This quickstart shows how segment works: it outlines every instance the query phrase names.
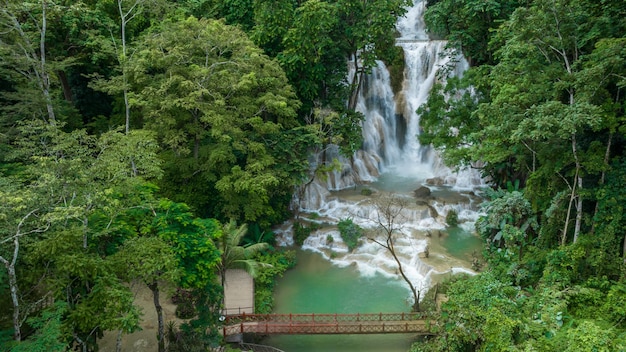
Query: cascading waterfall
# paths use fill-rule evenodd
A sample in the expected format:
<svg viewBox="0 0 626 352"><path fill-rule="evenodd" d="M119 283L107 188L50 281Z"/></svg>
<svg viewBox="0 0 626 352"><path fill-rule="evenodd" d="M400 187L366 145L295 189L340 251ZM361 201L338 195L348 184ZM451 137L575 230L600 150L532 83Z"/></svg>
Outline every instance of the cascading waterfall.
<svg viewBox="0 0 626 352"><path fill-rule="evenodd" d="M455 74L460 75L467 69L467 62L461 57L450 57L444 54L446 41L429 40L422 20L426 2L417 0L396 26L401 35L396 44L404 49L405 69L402 91L395 95L391 87L389 71L380 61L370 74L365 77L356 108L366 116L362 127L364 140L363 147L350 160L340 155L337 148L332 146L326 151L326 158L338 158L342 163L342 169L330 173L327 178L309 184L297 202L300 212L316 215L308 217L308 221L330 224L349 218L365 229L375 230L378 212L375 200L377 195L391 193L407 202L401 213L402 225L397 227L401 235L397 237L395 247L406 274L418 289L429 288L433 272L466 271L467 264L449 257L444 253L430 253L442 260L428 264L429 236L446 230L445 215L453 209L458 215L460 226L471 232L478 216L476 204L480 201L472 192L460 193L459 190L471 191L484 183L476 173L469 170L455 173L445 166L432 148L420 145L417 138L419 131L419 117L416 113L417 108L426 102L429 92L436 81L438 68L453 64ZM337 229L331 226L315 232L305 241L303 248L320 252L335 264L343 266L356 265L363 275L379 273L395 278L399 277L396 262L387 250L372 241L365 241L350 254ZM426 184L432 193L426 200L414 199L412 191ZM364 187L375 192L373 196L362 195L360 191ZM285 244L291 244L290 236L284 235ZM283 232L291 233L290 227Z"/></svg>

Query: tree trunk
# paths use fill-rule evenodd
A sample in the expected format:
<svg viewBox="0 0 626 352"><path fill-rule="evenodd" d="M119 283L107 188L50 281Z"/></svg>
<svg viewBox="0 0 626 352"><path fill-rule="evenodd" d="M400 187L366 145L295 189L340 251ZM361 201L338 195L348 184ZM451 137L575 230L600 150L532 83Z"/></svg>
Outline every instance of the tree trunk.
<svg viewBox="0 0 626 352"><path fill-rule="evenodd" d="M565 245L566 242L568 229L570 220L571 212L571 208L575 198L575 194L576 188L577 183L575 183L571 186L571 190L570 199L568 203L568 207L565 220L561 242L561 245ZM579 175L575 174L575 179L577 179Z"/></svg>
<svg viewBox="0 0 626 352"><path fill-rule="evenodd" d="M118 332L116 343L116 352L121 352L122 350L122 337L123 331L121 328Z"/></svg>
<svg viewBox="0 0 626 352"><path fill-rule="evenodd" d="M9 279L9 284L10 292L13 308L13 316L12 316L14 332L14 341L21 341L20 305L18 298L18 291L17 278L15 268L19 252L19 237L20 233L19 229L25 218L32 214L32 212L22 219L22 220L18 226L18 230L13 239L14 246L13 257L10 262L2 256L0 256L0 261L5 265Z"/></svg>
<svg viewBox="0 0 626 352"><path fill-rule="evenodd" d="M165 352L164 326L163 315L162 310L163 310L159 300L159 293L158 282L154 281L148 285L153 294L153 299L157 315L158 325L158 352Z"/></svg>
<svg viewBox="0 0 626 352"><path fill-rule="evenodd" d="M613 132L610 132L609 135L606 148L603 163L604 161L604 166L608 168L609 164L610 152L611 146L612 144ZM601 177L598 184L603 186L605 182L606 172L604 169L601 174ZM600 202L596 201L594 212L594 219L597 214L598 214L599 210L599 203ZM591 234L595 233L595 229L596 225L595 221L592 222Z"/></svg>
<svg viewBox="0 0 626 352"><path fill-rule="evenodd" d="M56 125L56 119L50 95L50 81L49 76L46 70L46 55L45 42L47 21L46 17L47 3L45 0L42 3L42 22L40 36L40 54L41 76L42 81L43 93L45 98L49 121L49 124Z"/></svg>
<svg viewBox="0 0 626 352"><path fill-rule="evenodd" d="M394 249L392 241L390 244L391 239L389 235L387 249L389 250L397 264L401 275L405 281L409 286L414 297L414 303L411 309L415 312L419 311L419 301L420 295L417 291L414 286L406 275L403 270L402 265L397 256Z"/></svg>
<svg viewBox="0 0 626 352"><path fill-rule="evenodd" d="M63 70L59 70L58 72L57 70L57 75L60 81L64 97L64 99L68 102L72 102L72 94L70 85L65 71Z"/></svg>
<svg viewBox="0 0 626 352"><path fill-rule="evenodd" d="M576 207L577 211L574 233L573 243L576 243L580 233L582 221L583 209L583 199L581 193L580 195L580 190L582 187L582 177L579 176L577 180L578 184L578 188L579 190Z"/></svg>
<svg viewBox="0 0 626 352"><path fill-rule="evenodd" d="M121 64L123 84L123 95L125 107L125 133L128 134L130 129L130 110L127 85L126 65L127 57L126 38L125 31L128 17L128 13L125 14L122 8L122 0L117 0L121 23L121 30L122 52L122 58L120 64Z"/></svg>
<svg viewBox="0 0 626 352"><path fill-rule="evenodd" d="M349 102L348 109L353 110L356 108L356 104L358 99L358 97L362 83L364 73L363 70L359 69L358 61L358 57L356 53L354 53L354 59L355 71L353 79L351 83L351 90Z"/></svg>
<svg viewBox="0 0 626 352"><path fill-rule="evenodd" d="M573 243L576 243L580 232L582 222L582 218L583 208L582 210L583 203L582 196L580 192L583 186L581 172L581 165L577 153L576 138L575 134L572 134L572 147L573 155L575 160L576 172L576 184L578 188L578 193L577 197L576 210L577 211L574 232ZM576 186L573 188L576 189Z"/></svg>
<svg viewBox="0 0 626 352"><path fill-rule="evenodd" d="M17 292L18 292L17 281L14 262L7 266L7 270L9 277L9 283L11 298L13 306L13 316L14 338L15 341L21 341L21 335L20 312L20 307Z"/></svg>

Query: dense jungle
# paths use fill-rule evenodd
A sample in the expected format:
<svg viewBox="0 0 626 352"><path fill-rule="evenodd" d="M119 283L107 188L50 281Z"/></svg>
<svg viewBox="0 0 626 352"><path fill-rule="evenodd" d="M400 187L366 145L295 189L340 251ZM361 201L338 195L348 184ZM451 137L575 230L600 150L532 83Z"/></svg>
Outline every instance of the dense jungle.
<svg viewBox="0 0 626 352"><path fill-rule="evenodd" d="M155 299L158 351L206 351L223 343L217 328L223 301L222 278L228 268L245 268L256 277L257 310L270 312L274 280L295 264L294 254L275 245L272 228L293 216L292 196L318 176L336 167L333 159L312 165L310 154L334 143L348 159L362 146L361 115L354 107L363 79L380 60L388 66L396 86L402 77L403 53L395 44L397 19L405 14L411 0L0 0L0 263L0 351L96 351L105 330L120 338L139 329L143 317L133 302L132 285L144 285ZM490 185L475 232L484 241L483 264L478 276L457 275L437 288L449 297L431 323L433 335L416 342L410 351L626 351L626 1L617 0L428 0L425 21L431 38L448 40L447 55L462 53L471 66L461 77L443 67L426 103L418 109L421 119L419 142L436 148L448 166L477 168ZM185 323L175 326L164 324L160 302L171 294Z"/></svg>

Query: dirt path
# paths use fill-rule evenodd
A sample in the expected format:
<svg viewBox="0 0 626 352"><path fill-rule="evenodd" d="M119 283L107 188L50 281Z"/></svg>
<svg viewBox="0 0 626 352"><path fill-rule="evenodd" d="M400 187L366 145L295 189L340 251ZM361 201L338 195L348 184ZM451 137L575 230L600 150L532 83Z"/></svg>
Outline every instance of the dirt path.
<svg viewBox="0 0 626 352"><path fill-rule="evenodd" d="M142 330L136 332L131 334L123 335L122 340L122 352L148 352L157 351L157 321L155 308L153 302L152 292L144 284L137 284L132 287L135 294L135 305L139 307L142 311L141 324ZM175 312L176 306L170 301L170 291L164 290L161 294L161 304L163 308L163 314L166 327L168 321L175 321L177 326L183 321L175 317ZM117 333L107 331L99 342L100 352L115 352L116 345Z"/></svg>

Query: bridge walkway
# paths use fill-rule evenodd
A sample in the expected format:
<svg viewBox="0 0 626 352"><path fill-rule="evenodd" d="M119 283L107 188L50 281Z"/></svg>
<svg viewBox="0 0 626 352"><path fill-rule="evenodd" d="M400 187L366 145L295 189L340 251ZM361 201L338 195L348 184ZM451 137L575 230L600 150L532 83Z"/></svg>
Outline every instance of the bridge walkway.
<svg viewBox="0 0 626 352"><path fill-rule="evenodd" d="M253 333L266 335L281 334L378 334L401 333L414 333L428 335L432 334L427 314L421 313L369 313L365 314L358 313L354 314L246 314L226 316L222 330L224 337L246 333Z"/></svg>

